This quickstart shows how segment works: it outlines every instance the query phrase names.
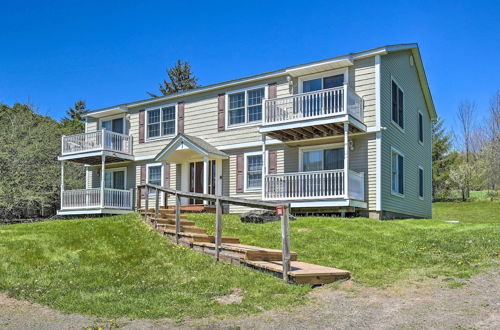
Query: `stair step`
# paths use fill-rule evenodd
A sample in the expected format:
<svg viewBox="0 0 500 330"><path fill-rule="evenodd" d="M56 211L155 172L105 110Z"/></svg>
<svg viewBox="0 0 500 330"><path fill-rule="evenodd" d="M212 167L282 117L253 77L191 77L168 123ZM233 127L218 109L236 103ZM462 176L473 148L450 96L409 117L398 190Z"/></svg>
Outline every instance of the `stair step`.
<svg viewBox="0 0 500 330"><path fill-rule="evenodd" d="M194 237L193 239L193 243L215 243L215 236L209 235L208 235L204 237ZM237 244L240 242L239 239L240 238L234 237L222 236L221 239L222 243L230 243Z"/></svg>
<svg viewBox="0 0 500 330"><path fill-rule="evenodd" d="M249 250L245 252L245 260L258 261L282 261L282 252L280 251L257 250L256 250ZM297 259L297 253L292 252L291 251L290 256L291 261L296 261Z"/></svg>
<svg viewBox="0 0 500 330"><path fill-rule="evenodd" d="M185 232L195 233L202 234L206 234L206 229L193 226L181 226L180 231ZM175 233L175 225L169 224L166 225L167 230L173 230Z"/></svg>
<svg viewBox="0 0 500 330"><path fill-rule="evenodd" d="M191 238L193 239L196 238L205 237L209 235L202 233L184 232L180 231L182 232L179 232L179 236ZM164 232L164 234L173 235L175 235L175 228L174 230L170 229L165 229ZM164 226L168 226L166 225L161 225Z"/></svg>
<svg viewBox="0 0 500 330"><path fill-rule="evenodd" d="M166 224L175 225L175 220L171 219L164 219L160 218L156 220L158 224ZM194 221L182 220L180 222L181 226L195 226L195 222ZM154 220L154 218L151 218L151 220Z"/></svg>

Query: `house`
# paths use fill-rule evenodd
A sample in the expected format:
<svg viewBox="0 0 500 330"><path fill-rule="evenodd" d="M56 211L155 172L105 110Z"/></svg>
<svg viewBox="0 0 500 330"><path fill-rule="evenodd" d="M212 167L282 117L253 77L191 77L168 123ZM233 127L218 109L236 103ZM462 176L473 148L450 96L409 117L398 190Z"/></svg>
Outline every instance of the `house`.
<svg viewBox="0 0 500 330"><path fill-rule="evenodd" d="M206 86L172 95L136 101L90 112L86 117L86 133L62 137L61 169L62 173L60 214L79 214L124 213L133 210L135 186L146 182L179 190L218 194L253 199L290 201L294 213L352 212L374 218L432 217L431 182L431 124L437 117L417 44L398 44L344 55ZM70 161L86 164L86 190L64 190L64 163ZM209 208L200 201L183 198L182 205L196 205ZM244 208L231 206L227 212L243 212ZM168 196L161 201L173 205L174 199Z"/></svg>

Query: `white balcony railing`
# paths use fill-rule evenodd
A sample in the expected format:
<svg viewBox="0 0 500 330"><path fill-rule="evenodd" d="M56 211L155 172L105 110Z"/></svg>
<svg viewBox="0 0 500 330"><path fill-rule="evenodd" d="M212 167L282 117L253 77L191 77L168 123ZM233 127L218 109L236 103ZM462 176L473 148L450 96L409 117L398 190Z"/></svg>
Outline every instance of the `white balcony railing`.
<svg viewBox="0 0 500 330"><path fill-rule="evenodd" d="M81 209L106 208L131 210L133 206L132 196L133 196L132 190L125 190L104 188L104 199L102 205L101 202L102 193L100 188L93 188L91 189L68 190L62 191L61 202L61 210Z"/></svg>
<svg viewBox="0 0 500 330"><path fill-rule="evenodd" d="M344 184L345 170L337 170L304 172L290 173L266 175L264 181L265 188L264 199L269 200L297 200L310 199L333 198L354 199L364 201L364 177L363 173L359 173L349 170L349 193L346 197Z"/></svg>
<svg viewBox="0 0 500 330"><path fill-rule="evenodd" d="M78 135L64 136L62 138L62 155L66 155L80 153L95 151L111 151L132 155L132 137L128 135L118 133L106 130L99 130L99 131L77 134Z"/></svg>
<svg viewBox="0 0 500 330"><path fill-rule="evenodd" d="M265 100L264 113L264 125L308 119L350 114L363 123L363 100L349 86L345 85L342 87L327 89L284 97Z"/></svg>

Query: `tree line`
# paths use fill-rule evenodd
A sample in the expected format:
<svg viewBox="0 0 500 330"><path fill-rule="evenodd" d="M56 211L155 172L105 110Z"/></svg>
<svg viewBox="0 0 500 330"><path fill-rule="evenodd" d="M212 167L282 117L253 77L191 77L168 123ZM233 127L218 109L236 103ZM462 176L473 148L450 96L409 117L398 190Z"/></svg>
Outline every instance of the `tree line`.
<svg viewBox="0 0 500 330"><path fill-rule="evenodd" d="M481 119L475 102L468 100L464 100L459 104L456 115L458 129L452 133L448 132L444 127L444 123L441 118L432 126L433 148L432 152L433 168L433 200L440 200L453 199L453 190L458 190L463 201L469 200L471 190L488 190L488 196L492 199L497 196L500 183L500 90L492 96L486 116Z"/></svg>

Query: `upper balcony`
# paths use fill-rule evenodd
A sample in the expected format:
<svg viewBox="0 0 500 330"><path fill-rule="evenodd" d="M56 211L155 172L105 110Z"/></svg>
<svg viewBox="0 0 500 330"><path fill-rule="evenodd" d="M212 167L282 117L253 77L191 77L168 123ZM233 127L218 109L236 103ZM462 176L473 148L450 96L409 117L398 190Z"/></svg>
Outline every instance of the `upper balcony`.
<svg viewBox="0 0 500 330"><path fill-rule="evenodd" d="M80 134L62 137L62 143L60 160L69 160L81 163L90 164L99 164L101 155L107 156L107 162L115 162L133 159L132 148L133 143L132 136L114 132L105 129L92 132L82 133Z"/></svg>
<svg viewBox="0 0 500 330"><path fill-rule="evenodd" d="M363 99L345 84L344 86L288 96L284 97L265 100L264 107L264 122L258 131L283 141L290 141L329 136L343 134L343 123L348 123L351 132L367 131L364 122L364 108Z"/></svg>

